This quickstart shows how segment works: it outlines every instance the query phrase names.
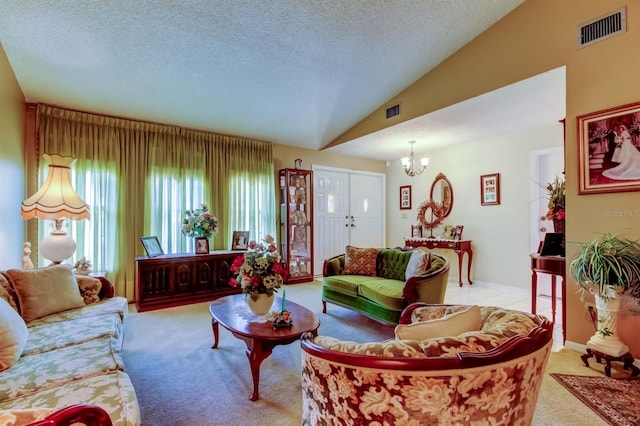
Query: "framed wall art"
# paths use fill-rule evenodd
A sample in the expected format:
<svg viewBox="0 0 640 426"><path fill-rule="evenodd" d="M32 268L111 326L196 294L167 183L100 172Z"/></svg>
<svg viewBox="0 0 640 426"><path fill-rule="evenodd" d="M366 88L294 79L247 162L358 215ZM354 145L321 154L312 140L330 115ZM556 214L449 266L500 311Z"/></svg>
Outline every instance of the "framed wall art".
<svg viewBox="0 0 640 426"><path fill-rule="evenodd" d="M405 186L400 186L400 209L403 210L410 210L412 207L411 199L412 197L411 191L411 187L412 186L409 185Z"/></svg>
<svg viewBox="0 0 640 426"><path fill-rule="evenodd" d="M579 159L578 163L579 179L579 194L586 194L631 191L640 191L640 102L634 103L594 112L577 117L577 127Z"/></svg>
<svg viewBox="0 0 640 426"><path fill-rule="evenodd" d="M148 257L150 258L160 256L164 254L162 247L161 247L157 236L148 236L140 238Z"/></svg>
<svg viewBox="0 0 640 426"><path fill-rule="evenodd" d="M500 173L494 173L480 176L480 188L481 204L482 206L491 205L500 205Z"/></svg>
<svg viewBox="0 0 640 426"><path fill-rule="evenodd" d="M196 237L195 240L195 248L196 254L208 254L209 252L209 242L208 238L204 237Z"/></svg>

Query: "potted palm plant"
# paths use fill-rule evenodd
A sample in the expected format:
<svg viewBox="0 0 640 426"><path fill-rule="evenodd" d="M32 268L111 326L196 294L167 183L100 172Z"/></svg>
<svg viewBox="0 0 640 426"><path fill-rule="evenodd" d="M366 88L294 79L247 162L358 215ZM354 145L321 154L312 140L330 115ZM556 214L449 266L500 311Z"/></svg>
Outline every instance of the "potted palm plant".
<svg viewBox="0 0 640 426"><path fill-rule="evenodd" d="M598 316L597 331L587 343L587 348L616 357L621 356L628 352L628 346L623 343L616 334L617 317L623 293L630 296L640 305L640 243L622 237L617 234L606 233L600 238L585 244L580 244L581 250L570 263L570 270L582 291L594 294Z"/></svg>

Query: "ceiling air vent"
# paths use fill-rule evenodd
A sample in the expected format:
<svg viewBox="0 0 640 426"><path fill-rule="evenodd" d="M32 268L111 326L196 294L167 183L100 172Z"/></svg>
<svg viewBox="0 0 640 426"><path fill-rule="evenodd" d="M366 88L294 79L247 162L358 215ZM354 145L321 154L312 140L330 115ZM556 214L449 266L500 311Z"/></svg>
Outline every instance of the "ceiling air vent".
<svg viewBox="0 0 640 426"><path fill-rule="evenodd" d="M386 119L389 119L396 116L400 115L400 104L396 104L386 109Z"/></svg>
<svg viewBox="0 0 640 426"><path fill-rule="evenodd" d="M587 46L619 34L626 32L626 8L624 7L606 16L594 19L578 27L578 46L579 48Z"/></svg>

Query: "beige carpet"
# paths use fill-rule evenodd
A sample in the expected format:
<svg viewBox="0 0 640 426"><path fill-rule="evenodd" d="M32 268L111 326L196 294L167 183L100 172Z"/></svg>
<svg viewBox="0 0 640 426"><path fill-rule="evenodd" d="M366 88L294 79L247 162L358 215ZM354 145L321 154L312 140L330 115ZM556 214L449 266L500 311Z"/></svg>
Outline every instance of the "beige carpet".
<svg viewBox="0 0 640 426"><path fill-rule="evenodd" d="M124 361L126 369L137 391L144 426L187 425L299 425L301 409L300 367L301 363L299 343L276 347L271 356L262 363L260 382L260 400L252 402L248 399L252 390L252 381L244 344L221 327L219 349L211 350L212 336L208 302L142 313L131 312L125 323ZM329 304L327 314L321 314L320 287L318 283L287 286L287 298L314 310L322 322L318 333L361 342L385 339L393 336L393 327L380 324L352 311ZM545 375L534 420L534 425L605 425L602 420L554 379ZM592 368L584 367L577 352L566 349L552 354L546 371L568 374L593 375L603 374L602 367L591 360Z"/></svg>

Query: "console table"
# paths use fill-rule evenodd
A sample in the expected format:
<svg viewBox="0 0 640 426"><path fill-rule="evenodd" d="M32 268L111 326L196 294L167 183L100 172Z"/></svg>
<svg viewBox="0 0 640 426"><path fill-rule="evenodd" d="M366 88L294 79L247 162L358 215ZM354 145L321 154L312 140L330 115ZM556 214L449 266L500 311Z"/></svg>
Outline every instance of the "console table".
<svg viewBox="0 0 640 426"><path fill-rule="evenodd" d="M561 276L561 296L563 345L566 339L566 294L565 269L566 261L565 257L559 256L542 256L538 253L530 254L531 260L532 282L531 286L532 290L532 305L531 312L536 315L537 289L537 273L551 274L551 296L552 320L555 324L556 304L556 277Z"/></svg>
<svg viewBox="0 0 640 426"><path fill-rule="evenodd" d="M238 255L242 255L245 251L222 250L224 251L213 251L207 254L169 254L151 258L144 256L136 258L137 269L136 274L135 300L138 311L143 311L212 300L223 296L241 293L241 287L231 287L228 282L232 276L230 268L234 260Z"/></svg>
<svg viewBox="0 0 640 426"><path fill-rule="evenodd" d="M412 247L427 247L430 249L437 249L452 250L457 254L458 258L459 286L462 287L462 259L465 253L468 255L467 278L469 285L473 284L470 277L473 255L471 244L472 240L457 240L433 238L405 238L405 246Z"/></svg>

